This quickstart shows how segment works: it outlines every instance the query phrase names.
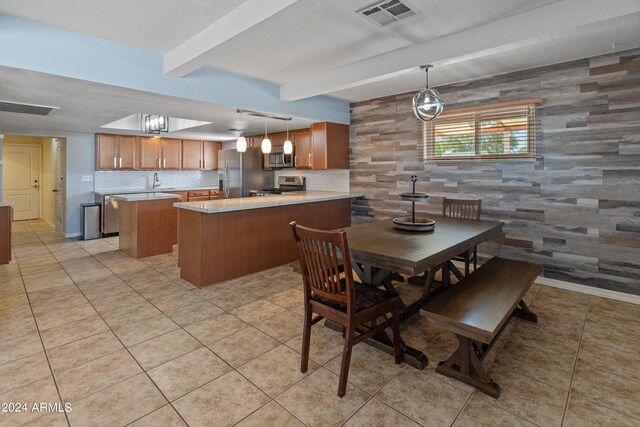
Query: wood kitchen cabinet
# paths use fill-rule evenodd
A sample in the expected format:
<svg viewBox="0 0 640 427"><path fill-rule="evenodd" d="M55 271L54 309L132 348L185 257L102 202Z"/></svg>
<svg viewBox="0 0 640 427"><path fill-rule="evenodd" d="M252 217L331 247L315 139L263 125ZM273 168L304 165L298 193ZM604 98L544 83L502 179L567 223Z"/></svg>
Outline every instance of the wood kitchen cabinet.
<svg viewBox="0 0 640 427"><path fill-rule="evenodd" d="M178 170L182 168L182 141L178 139L143 137L140 140L140 169L145 170Z"/></svg>
<svg viewBox="0 0 640 427"><path fill-rule="evenodd" d="M212 141L182 140L182 170L218 170L218 153L221 147L221 143Z"/></svg>
<svg viewBox="0 0 640 427"><path fill-rule="evenodd" d="M305 132L296 133L296 167L299 169L312 169L316 170L329 169L349 169L349 126L345 125L327 122L313 123L310 129L310 139Z"/></svg>
<svg viewBox="0 0 640 427"><path fill-rule="evenodd" d="M11 254L12 233L13 208L10 206L0 206L0 265L7 264L11 261L12 252Z"/></svg>
<svg viewBox="0 0 640 427"><path fill-rule="evenodd" d="M125 135L96 134L96 170L133 170L138 168L137 157L138 137Z"/></svg>
<svg viewBox="0 0 640 427"><path fill-rule="evenodd" d="M269 135L272 145L272 147L279 146L283 146L286 139L287 133L285 132L280 132L276 133L273 133ZM292 132L290 130L289 134L290 138L292 136Z"/></svg>
<svg viewBox="0 0 640 427"><path fill-rule="evenodd" d="M139 146L140 160L140 169L145 170L158 170L162 168L160 162L162 149L161 145L161 141L159 138L147 137L141 137Z"/></svg>
<svg viewBox="0 0 640 427"><path fill-rule="evenodd" d="M295 138L294 165L297 169L313 169L312 162L312 156L311 133L310 129L300 129L295 131Z"/></svg>
<svg viewBox="0 0 640 427"><path fill-rule="evenodd" d="M203 158L202 169L205 170L218 170L218 154L221 148L221 143L213 141L203 141L203 153L202 160Z"/></svg>
<svg viewBox="0 0 640 427"><path fill-rule="evenodd" d="M182 167L182 140L176 139L162 138L162 169L176 170L180 170Z"/></svg>
<svg viewBox="0 0 640 427"><path fill-rule="evenodd" d="M209 199L212 200L224 199L224 194L222 190L210 190L210 194Z"/></svg>
<svg viewBox="0 0 640 427"><path fill-rule="evenodd" d="M203 153L203 141L193 140L182 140L182 170L198 170L202 169Z"/></svg>

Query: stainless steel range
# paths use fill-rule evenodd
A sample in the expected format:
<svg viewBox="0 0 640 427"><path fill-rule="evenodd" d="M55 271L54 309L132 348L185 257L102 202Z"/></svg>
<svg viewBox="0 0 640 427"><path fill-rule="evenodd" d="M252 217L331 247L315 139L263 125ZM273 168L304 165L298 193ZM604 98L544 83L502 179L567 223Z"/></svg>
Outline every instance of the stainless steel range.
<svg viewBox="0 0 640 427"><path fill-rule="evenodd" d="M298 191L306 191L306 181L305 177L301 176L278 176L278 187L274 188L268 188L262 189L257 191L256 196L267 196L280 195L284 193Z"/></svg>

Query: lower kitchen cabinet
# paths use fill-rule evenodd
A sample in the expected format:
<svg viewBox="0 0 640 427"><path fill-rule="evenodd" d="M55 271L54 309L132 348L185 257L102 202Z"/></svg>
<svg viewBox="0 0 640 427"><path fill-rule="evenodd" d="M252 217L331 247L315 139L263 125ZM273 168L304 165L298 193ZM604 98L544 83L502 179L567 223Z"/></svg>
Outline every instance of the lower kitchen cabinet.
<svg viewBox="0 0 640 427"><path fill-rule="evenodd" d="M0 264L8 264L11 260L12 229L12 224L13 208L10 206L1 206L0 209Z"/></svg>

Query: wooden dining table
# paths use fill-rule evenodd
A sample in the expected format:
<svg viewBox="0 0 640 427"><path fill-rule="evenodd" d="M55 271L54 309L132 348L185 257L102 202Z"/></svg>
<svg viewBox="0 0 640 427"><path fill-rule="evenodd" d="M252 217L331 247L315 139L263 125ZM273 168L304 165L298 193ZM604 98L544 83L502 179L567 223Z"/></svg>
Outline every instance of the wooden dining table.
<svg viewBox="0 0 640 427"><path fill-rule="evenodd" d="M374 286L383 286L391 292L396 292L391 279L393 275L399 273L411 276L422 276L424 289L422 297L410 303L403 301L400 320L404 320L418 312L424 305L440 292L450 285L449 278L452 273L461 280L462 275L453 263L451 259L500 234L502 230L502 223L497 221L473 220L461 219L430 215L436 221L435 230L426 232L403 231L395 229L391 219L356 225L347 229L348 243L353 267L361 282ZM422 370L428 363L427 357L421 352L403 343L404 362ZM386 351L392 351L392 342L388 336L377 336L372 344ZM439 282L435 281L435 271L442 268L442 278Z"/></svg>

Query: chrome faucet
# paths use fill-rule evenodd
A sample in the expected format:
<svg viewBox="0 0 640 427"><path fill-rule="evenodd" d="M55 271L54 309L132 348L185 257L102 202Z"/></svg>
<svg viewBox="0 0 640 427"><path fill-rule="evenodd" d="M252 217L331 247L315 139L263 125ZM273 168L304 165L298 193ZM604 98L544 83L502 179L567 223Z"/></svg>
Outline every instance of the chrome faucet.
<svg viewBox="0 0 640 427"><path fill-rule="evenodd" d="M153 189L160 187L161 183L159 180L157 172L154 172L153 185Z"/></svg>

